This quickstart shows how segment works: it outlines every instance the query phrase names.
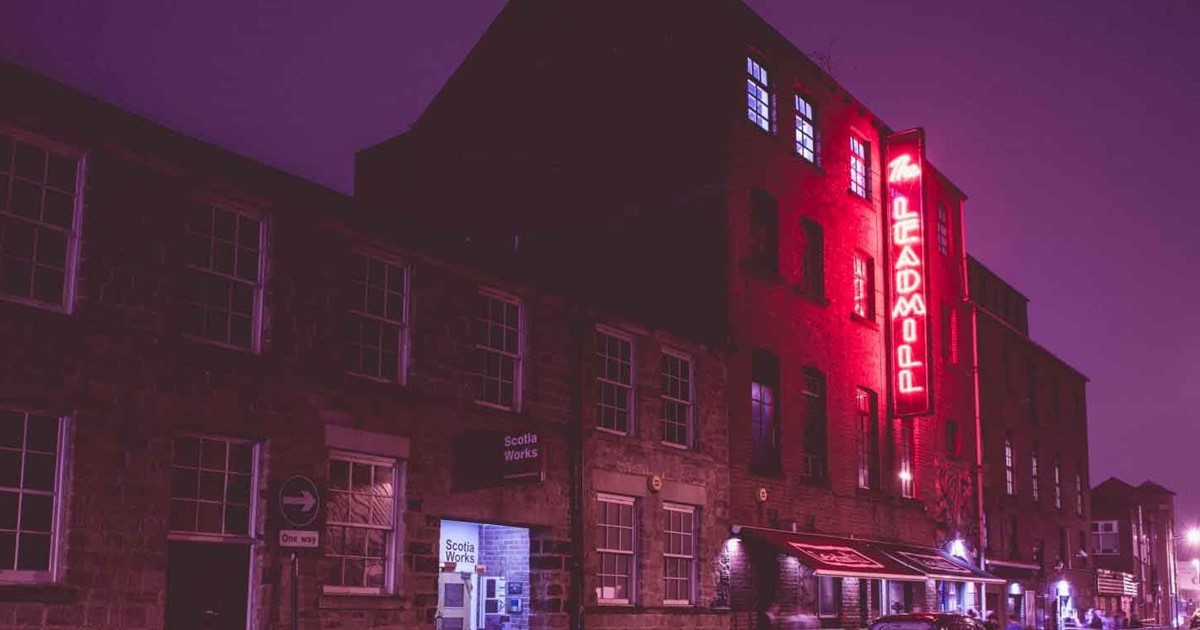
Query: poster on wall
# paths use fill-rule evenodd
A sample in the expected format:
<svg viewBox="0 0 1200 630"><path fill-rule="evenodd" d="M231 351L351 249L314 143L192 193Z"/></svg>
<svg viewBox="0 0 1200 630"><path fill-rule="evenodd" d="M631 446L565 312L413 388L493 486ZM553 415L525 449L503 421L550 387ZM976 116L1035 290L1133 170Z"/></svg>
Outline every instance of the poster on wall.
<svg viewBox="0 0 1200 630"><path fill-rule="evenodd" d="M929 363L930 349L926 252L923 171L925 167L923 129L914 129L889 136L887 144L887 192L888 242L890 271L889 314L891 325L891 350L889 361L891 367L894 414L898 418L931 414L932 382Z"/></svg>
<svg viewBox="0 0 1200 630"><path fill-rule="evenodd" d="M439 552L441 565L445 566L451 563L456 565L455 570L459 572L475 572L479 553L479 525L475 523L470 523L448 520L441 521Z"/></svg>

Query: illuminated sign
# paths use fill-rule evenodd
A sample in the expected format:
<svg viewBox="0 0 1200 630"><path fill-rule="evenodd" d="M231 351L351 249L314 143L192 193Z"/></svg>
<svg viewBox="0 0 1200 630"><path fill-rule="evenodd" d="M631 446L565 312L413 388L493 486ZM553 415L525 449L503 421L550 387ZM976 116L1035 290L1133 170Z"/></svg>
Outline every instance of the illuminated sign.
<svg viewBox="0 0 1200 630"><path fill-rule="evenodd" d="M881 564L864 555L857 550L849 547L836 545L820 545L792 542L788 542L791 547L823 564L852 569L881 569L885 567Z"/></svg>
<svg viewBox="0 0 1200 630"><path fill-rule="evenodd" d="M973 572L939 555L917 553L904 551L900 551L899 555L912 562L927 571L931 571L937 573L947 573L969 575Z"/></svg>
<svg viewBox="0 0 1200 630"><path fill-rule="evenodd" d="M928 363L929 345L923 202L923 144L921 131L912 131L892 136L888 141L889 155L887 170L890 263L892 276L889 306L892 330L892 352L891 361L895 415L899 417L929 414L931 409L931 383Z"/></svg>

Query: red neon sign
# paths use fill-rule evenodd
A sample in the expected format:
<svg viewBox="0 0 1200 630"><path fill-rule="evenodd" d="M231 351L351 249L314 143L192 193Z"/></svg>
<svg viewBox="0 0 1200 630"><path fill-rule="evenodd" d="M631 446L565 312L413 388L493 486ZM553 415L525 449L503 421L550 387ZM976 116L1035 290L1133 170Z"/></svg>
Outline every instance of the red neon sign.
<svg viewBox="0 0 1200 630"><path fill-rule="evenodd" d="M899 417L929 414L931 407L931 376L928 363L929 349L923 201L923 145L920 131L899 134L889 139L889 159L887 169L888 191L889 243L892 278L889 303L892 328L892 351L891 362L895 415Z"/></svg>

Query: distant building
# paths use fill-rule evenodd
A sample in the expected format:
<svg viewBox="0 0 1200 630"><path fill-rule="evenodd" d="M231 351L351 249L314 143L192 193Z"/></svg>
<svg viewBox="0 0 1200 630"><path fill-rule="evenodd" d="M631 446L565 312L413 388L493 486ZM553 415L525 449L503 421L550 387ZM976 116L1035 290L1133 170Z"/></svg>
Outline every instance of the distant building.
<svg viewBox="0 0 1200 630"><path fill-rule="evenodd" d="M1092 490L1092 525L1096 567L1112 572L1112 576L1124 582L1122 593L1115 593L1116 582L1101 589L1099 607L1109 610L1121 607L1130 618L1137 618L1148 625L1172 625L1175 616L1185 611L1178 609L1179 586L1176 579L1183 567L1177 567L1174 510L1174 493L1153 481L1147 481L1136 487L1116 478L1109 478Z"/></svg>
<svg viewBox="0 0 1200 630"><path fill-rule="evenodd" d="M1060 619L1071 617L1086 622L1082 615L1093 606L1095 593L1089 542L1090 505L1085 376L1031 339L1026 298L973 257L968 260L971 302L978 352L979 395L987 534L987 565L990 571L1010 579L1005 602L1006 614L1036 627L1055 628Z"/></svg>

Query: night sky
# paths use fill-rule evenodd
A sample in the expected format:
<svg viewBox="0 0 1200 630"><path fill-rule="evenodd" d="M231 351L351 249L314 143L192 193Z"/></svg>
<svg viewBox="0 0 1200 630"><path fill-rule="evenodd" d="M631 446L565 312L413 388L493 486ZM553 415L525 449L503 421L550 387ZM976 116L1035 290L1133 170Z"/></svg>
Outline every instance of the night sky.
<svg viewBox="0 0 1200 630"><path fill-rule="evenodd" d="M1194 47L1200 28L1200 2L1185 0L992 1L750 0L750 4L806 53L830 59L834 77L895 129L925 126L932 160L968 194L967 248L1029 297L1032 337L1091 378L1088 391L1092 483L1117 475L1134 484L1151 478L1179 493L1179 530L1200 520L1200 421L1200 297L1193 274L1200 270L1200 210L1193 178L1200 176L1200 54ZM350 193L353 151L401 132L415 119L500 9L503 0L394 1L226 0L151 2L128 0L5 0L0 23L0 56L184 132Z"/></svg>

